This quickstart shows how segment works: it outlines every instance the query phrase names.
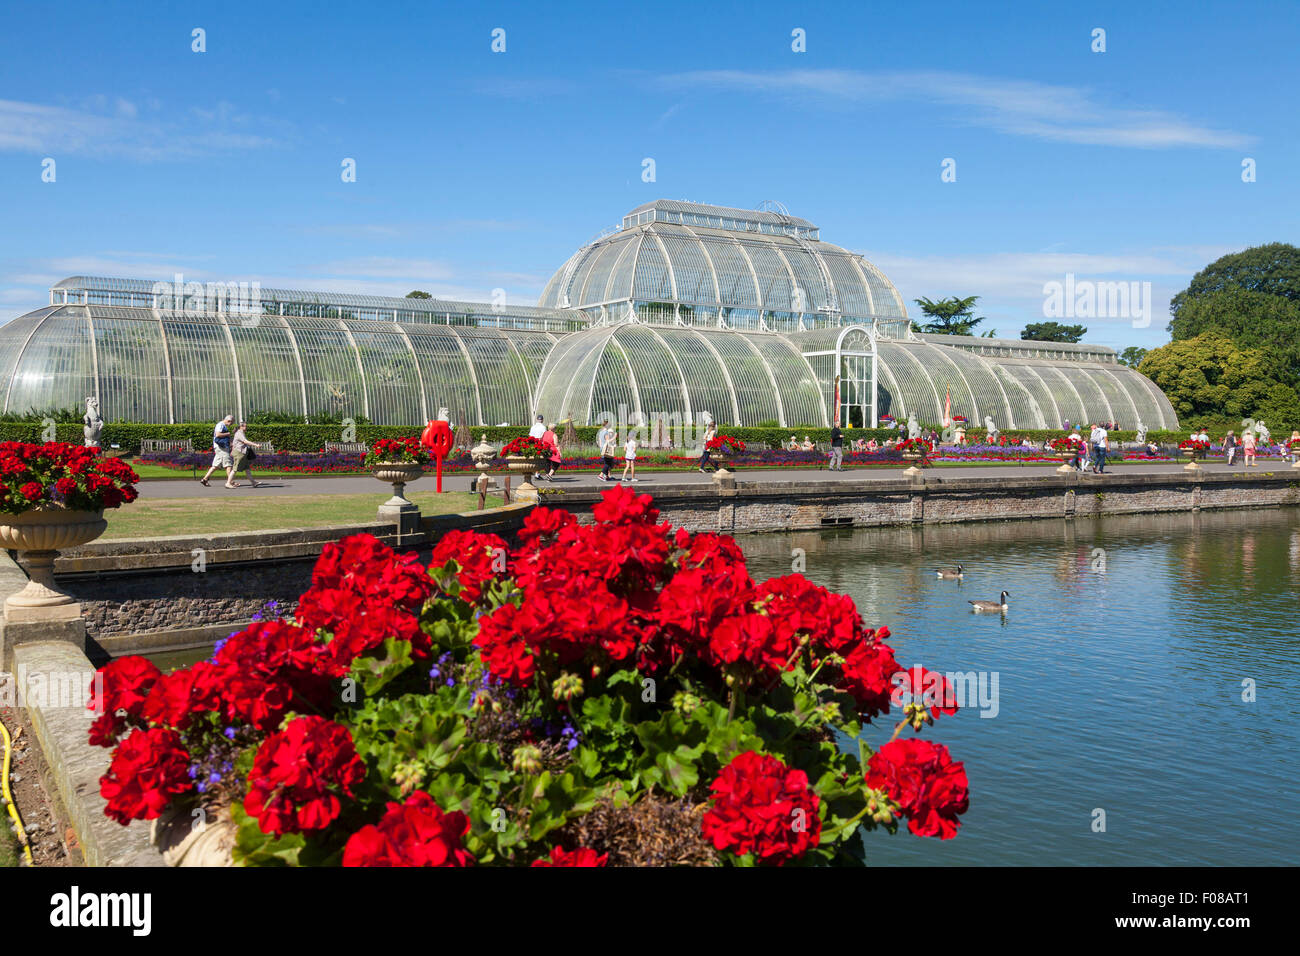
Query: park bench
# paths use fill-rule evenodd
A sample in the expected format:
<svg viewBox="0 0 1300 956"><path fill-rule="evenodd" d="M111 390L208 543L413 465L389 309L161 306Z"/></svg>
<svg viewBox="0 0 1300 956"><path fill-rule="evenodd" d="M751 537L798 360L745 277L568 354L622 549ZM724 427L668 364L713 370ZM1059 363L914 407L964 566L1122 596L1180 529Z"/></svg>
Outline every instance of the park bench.
<svg viewBox="0 0 1300 956"><path fill-rule="evenodd" d="M141 439L141 454L164 452L175 452L194 453L192 439Z"/></svg>
<svg viewBox="0 0 1300 956"><path fill-rule="evenodd" d="M365 455L369 450L369 446L363 442L334 442L328 441L323 444L325 452L331 452L349 454L356 454Z"/></svg>

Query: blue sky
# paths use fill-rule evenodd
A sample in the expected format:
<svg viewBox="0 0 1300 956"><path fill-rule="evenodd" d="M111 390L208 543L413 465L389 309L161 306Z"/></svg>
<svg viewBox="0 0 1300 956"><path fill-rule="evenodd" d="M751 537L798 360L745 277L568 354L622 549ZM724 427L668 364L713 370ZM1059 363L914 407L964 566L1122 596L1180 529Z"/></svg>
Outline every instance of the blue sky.
<svg viewBox="0 0 1300 956"><path fill-rule="evenodd" d="M888 273L907 299L978 294L990 326L1007 335L1043 318L1043 285L1072 273L1080 280L1151 282L1157 309L1148 329L1124 319L1090 320L1087 340L1118 347L1164 343L1167 298L1217 255L1264 242L1296 240L1300 158L1295 126L1300 3L1003 4L723 3L580 4L65 3L5 5L0 43L0 321L46 303L48 285L72 273L257 281L263 285L400 294L417 287L443 296L485 300L502 287L509 302L533 304L549 276L579 246L642 201L672 197L748 208L772 198L821 227L823 238L863 254ZM342 159L356 159L357 182L341 182ZM191 52L193 28L205 29L207 53ZM1091 52L1093 28L1106 30L1106 52ZM492 29L506 30L506 52L492 53ZM793 29L806 30L806 53L791 51ZM941 182L941 162L956 160L956 182ZM43 159L55 159L56 182L41 182ZM1243 183L1241 162L1255 159L1257 181ZM656 182L641 181L644 158L655 159Z"/></svg>

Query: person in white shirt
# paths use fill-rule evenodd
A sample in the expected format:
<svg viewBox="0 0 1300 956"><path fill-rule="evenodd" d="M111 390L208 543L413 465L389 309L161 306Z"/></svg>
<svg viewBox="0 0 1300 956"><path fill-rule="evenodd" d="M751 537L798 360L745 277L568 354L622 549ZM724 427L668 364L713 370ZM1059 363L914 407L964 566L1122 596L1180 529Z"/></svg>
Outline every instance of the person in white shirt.
<svg viewBox="0 0 1300 956"><path fill-rule="evenodd" d="M544 416L538 415L535 422L530 429L529 436L541 440L546 432L546 428L543 417Z"/></svg>
<svg viewBox="0 0 1300 956"><path fill-rule="evenodd" d="M1104 472L1107 450L1109 446L1107 431L1099 423L1092 427L1089 440L1096 472L1100 474Z"/></svg>
<svg viewBox="0 0 1300 956"><path fill-rule="evenodd" d="M232 455L232 442L233 436L231 428L234 422L234 415L227 415L215 425L212 444L214 455L212 464L203 478L199 479L201 484L207 487L210 478L214 471L219 468L225 469L227 473L226 488L232 488L239 487L234 481L234 463Z"/></svg>
<svg viewBox="0 0 1300 956"><path fill-rule="evenodd" d="M638 480L635 476L635 466L637 445L637 441L633 438L629 437L625 445L625 466L623 474L619 481L629 481L634 482Z"/></svg>
<svg viewBox="0 0 1300 956"><path fill-rule="evenodd" d="M599 480L608 482L612 480L610 472L614 464L614 455L616 440L614 429L610 428L608 420L604 420L597 434L596 439L597 450L602 460L602 469L601 474L597 476Z"/></svg>

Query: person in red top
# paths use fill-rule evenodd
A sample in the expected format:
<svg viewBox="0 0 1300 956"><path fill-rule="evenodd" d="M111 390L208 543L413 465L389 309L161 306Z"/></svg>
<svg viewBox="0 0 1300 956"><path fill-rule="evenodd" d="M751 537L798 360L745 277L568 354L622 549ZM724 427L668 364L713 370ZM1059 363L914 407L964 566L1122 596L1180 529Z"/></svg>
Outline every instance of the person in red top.
<svg viewBox="0 0 1300 956"><path fill-rule="evenodd" d="M562 460L562 456L558 446L558 438L555 432L555 424L551 423L546 429L540 439L548 447L547 471L537 476L541 480L553 481L555 473Z"/></svg>

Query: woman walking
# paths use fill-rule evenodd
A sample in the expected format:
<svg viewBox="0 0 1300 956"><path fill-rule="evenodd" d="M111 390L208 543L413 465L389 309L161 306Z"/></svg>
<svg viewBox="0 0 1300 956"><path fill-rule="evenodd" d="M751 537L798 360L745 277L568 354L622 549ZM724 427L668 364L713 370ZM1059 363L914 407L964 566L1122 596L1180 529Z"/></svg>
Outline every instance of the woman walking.
<svg viewBox="0 0 1300 956"><path fill-rule="evenodd" d="M602 469L601 474L597 476L599 480L608 482L613 480L610 473L615 463L614 459L616 447L616 431L610 427L609 421L605 420L597 436L598 449L602 460Z"/></svg>
<svg viewBox="0 0 1300 956"><path fill-rule="evenodd" d="M711 465L711 452L709 448L709 443L716 437L717 431L717 427L716 422L711 419L706 425L704 436L704 442L699 469L700 473L706 473L706 467ZM716 465L712 465L712 470L716 470Z"/></svg>
<svg viewBox="0 0 1300 956"><path fill-rule="evenodd" d="M553 481L557 469L562 460L562 456L558 444L558 437L555 431L556 423L551 423L543 434L541 440L548 448L547 471L537 477L544 480Z"/></svg>
<svg viewBox="0 0 1300 956"><path fill-rule="evenodd" d="M1223 440L1223 447L1225 454L1226 464L1231 467L1234 463L1237 447L1237 441L1233 430L1228 430Z"/></svg>
<svg viewBox="0 0 1300 956"><path fill-rule="evenodd" d="M1255 465L1256 447L1256 438L1255 433L1251 430L1245 430L1242 437L1242 443L1244 455L1244 462L1246 468Z"/></svg>
<svg viewBox="0 0 1300 956"><path fill-rule="evenodd" d="M262 448L263 444L250 441L246 434L247 423L241 421L233 437L233 471L236 475L242 468L246 472L252 487L260 487L260 483L256 481L252 474L251 467L252 462L256 457L256 451Z"/></svg>
<svg viewBox="0 0 1300 956"><path fill-rule="evenodd" d="M623 474L620 479L620 482L628 481L635 482L638 480L635 476L635 464L636 458L637 442L635 438L629 437L625 445L625 466Z"/></svg>

